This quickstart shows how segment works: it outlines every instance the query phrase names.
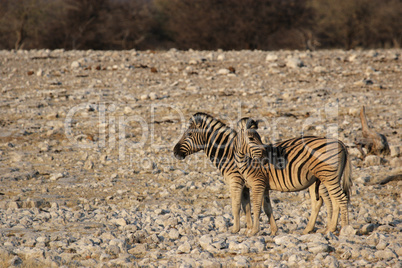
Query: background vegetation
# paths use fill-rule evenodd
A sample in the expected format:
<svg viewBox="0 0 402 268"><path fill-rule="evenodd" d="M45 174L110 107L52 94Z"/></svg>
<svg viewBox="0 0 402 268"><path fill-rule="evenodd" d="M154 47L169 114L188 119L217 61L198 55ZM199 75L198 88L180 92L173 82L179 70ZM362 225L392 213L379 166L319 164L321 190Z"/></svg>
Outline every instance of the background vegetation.
<svg viewBox="0 0 402 268"><path fill-rule="evenodd" d="M402 0L0 0L0 49L32 49L36 48L93 49L166 49L174 47L180 49L254 49L269 50L278 49L353 48L400 47L402 43Z"/></svg>

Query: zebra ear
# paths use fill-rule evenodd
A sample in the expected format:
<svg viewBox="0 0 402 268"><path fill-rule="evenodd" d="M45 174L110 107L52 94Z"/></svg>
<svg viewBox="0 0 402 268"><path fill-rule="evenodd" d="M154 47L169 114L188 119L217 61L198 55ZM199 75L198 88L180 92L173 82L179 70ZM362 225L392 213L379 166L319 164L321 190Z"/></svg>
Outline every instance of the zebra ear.
<svg viewBox="0 0 402 268"><path fill-rule="evenodd" d="M201 127L201 123L199 122L194 122L194 121L190 123L190 128L197 129L199 129Z"/></svg>
<svg viewBox="0 0 402 268"><path fill-rule="evenodd" d="M194 114L190 120L190 127L195 128L197 129L201 127L202 122L202 118L206 116L206 114L201 113L198 113Z"/></svg>
<svg viewBox="0 0 402 268"><path fill-rule="evenodd" d="M258 129L258 121L256 121L250 118L247 122L246 127L246 129Z"/></svg>

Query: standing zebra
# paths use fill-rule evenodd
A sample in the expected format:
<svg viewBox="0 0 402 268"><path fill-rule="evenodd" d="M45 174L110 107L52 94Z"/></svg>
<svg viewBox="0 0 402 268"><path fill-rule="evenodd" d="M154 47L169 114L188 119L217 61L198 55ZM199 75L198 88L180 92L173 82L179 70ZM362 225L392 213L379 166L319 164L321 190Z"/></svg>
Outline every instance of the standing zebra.
<svg viewBox="0 0 402 268"><path fill-rule="evenodd" d="M244 186L244 180L237 168L234 158L234 144L237 133L220 121L205 113L196 113L191 117L188 128L174 148L174 153L175 157L181 160L187 156L202 150L204 150L207 156L214 165L219 169L225 180L229 184L231 196L232 210L234 220L234 224L232 230L233 233L237 233L240 229L240 206L242 206L246 214L247 228L251 230L252 224L249 189Z"/></svg>
<svg viewBox="0 0 402 268"><path fill-rule="evenodd" d="M327 217L331 217L328 226L328 231L335 232L338 220L339 210L341 210L341 223L344 228L348 223L348 215L347 208L350 188L352 184L351 177L351 163L345 146L340 140L322 138L311 136L297 138L278 143L273 146L264 146L257 131L258 125L253 119L244 118L239 121L235 154L235 158L238 169L245 179L246 186L250 188L253 200L253 226L250 235L254 235L260 230L259 219L262 199L264 194L267 200L269 190L276 190L286 192L299 191L310 187L312 202L314 198L313 191L318 202L318 192L321 183L325 185L332 203ZM315 220L314 215L321 204L315 203L313 207L313 212L306 230L313 227L310 223ZM273 217L271 209L268 214L270 222ZM344 176L342 188L341 181L342 174ZM332 209L332 217L329 213ZM315 188L314 192L311 187Z"/></svg>
<svg viewBox="0 0 402 268"><path fill-rule="evenodd" d="M232 210L234 221L232 232L237 233L240 229L240 205L246 213L247 229L251 230L252 226L250 199L249 188L245 187L245 182L237 167L234 157L234 152L237 134L234 130L230 128L220 121L204 113L196 113L191 117L188 128L174 148L174 153L175 157L181 160L187 156L202 150L204 150L206 154L214 165L218 168L228 184L229 184L231 196ZM329 200L325 187L320 187L320 194L323 198L317 201L313 195L315 187L313 184L310 189L313 210L307 226L304 233L307 233L313 230L318 213L322 203L322 199L325 201ZM272 210L270 200L267 192L266 198L264 198L264 210L270 220L271 228L271 234L274 236L277 230L277 226L271 212ZM329 211L331 208L331 202L325 202Z"/></svg>

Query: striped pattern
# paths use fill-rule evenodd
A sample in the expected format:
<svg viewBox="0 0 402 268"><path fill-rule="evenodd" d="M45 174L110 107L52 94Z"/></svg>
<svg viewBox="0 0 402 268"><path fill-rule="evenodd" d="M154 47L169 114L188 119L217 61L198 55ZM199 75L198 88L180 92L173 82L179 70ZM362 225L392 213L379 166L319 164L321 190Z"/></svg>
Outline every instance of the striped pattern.
<svg viewBox="0 0 402 268"><path fill-rule="evenodd" d="M237 133L220 121L204 113L196 113L191 118L189 122L189 126L179 141L175 146L173 151L176 158L183 159L187 156L197 152L203 150L212 163L219 169L225 180L229 184L231 196L232 210L234 221L232 232L237 233L240 229L240 207L242 206L246 214L247 228L251 230L252 224L249 189L244 186L244 180L237 168L234 158L234 144Z"/></svg>
<svg viewBox="0 0 402 268"><path fill-rule="evenodd" d="M321 196L329 205L328 198L325 193L325 188L333 204L328 208L332 210L332 215L327 229L332 232L336 229L340 209L342 227L348 224L347 208L349 191L352 184L350 163L346 147L341 141L310 136L292 139L272 145L263 145L260 137L256 130L258 126L254 119L244 118L238 122L238 133L235 154L236 163L252 193L253 199L254 224L251 234L259 232L259 217L262 198L270 190L289 192L300 191L312 186L315 190L310 189L310 193L314 193L311 198L322 203L317 197L320 188ZM316 208L317 204L313 204L313 212L306 230L314 228ZM342 174L344 176L342 188L341 181Z"/></svg>
<svg viewBox="0 0 402 268"><path fill-rule="evenodd" d="M232 232L238 232L240 229L240 207L242 206L246 214L247 228L251 232L252 224L249 188L245 187L245 180L238 170L234 155L235 144L237 141L237 132L230 128L220 121L204 113L196 113L191 117L188 128L174 148L174 154L176 158L183 159L187 156L197 152L203 150L214 165L219 169L225 180L229 185L231 194L232 210L234 221ZM305 231L306 232L312 231L323 199L330 210L331 202L325 202L330 199L325 195L326 189L321 184L320 189L320 194L322 198L318 201L312 198L313 210L308 224ZM277 228L275 221L272 214L272 209L268 190L263 201L264 210L270 220L271 228L271 234L275 235ZM312 185L313 193L315 189ZM257 149L254 153L258 153Z"/></svg>

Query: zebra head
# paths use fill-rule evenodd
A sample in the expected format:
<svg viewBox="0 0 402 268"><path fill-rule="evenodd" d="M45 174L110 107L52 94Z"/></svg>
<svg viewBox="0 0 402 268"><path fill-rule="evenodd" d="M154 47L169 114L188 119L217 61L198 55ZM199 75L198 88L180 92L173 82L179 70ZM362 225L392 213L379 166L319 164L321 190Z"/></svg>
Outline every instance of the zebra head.
<svg viewBox="0 0 402 268"><path fill-rule="evenodd" d="M237 132L238 138L237 147L237 151L240 155L247 156L252 159L262 159L264 155L264 145L261 140L261 138L257 131L258 127L258 122L250 118L246 117L239 120L237 124Z"/></svg>
<svg viewBox="0 0 402 268"><path fill-rule="evenodd" d="M174 155L177 159L182 160L187 156L197 152L203 150L205 146L205 142L203 133L202 128L202 123L207 115L201 113L197 113L192 116L189 122L189 126L179 141L175 146L173 150L174 151Z"/></svg>

